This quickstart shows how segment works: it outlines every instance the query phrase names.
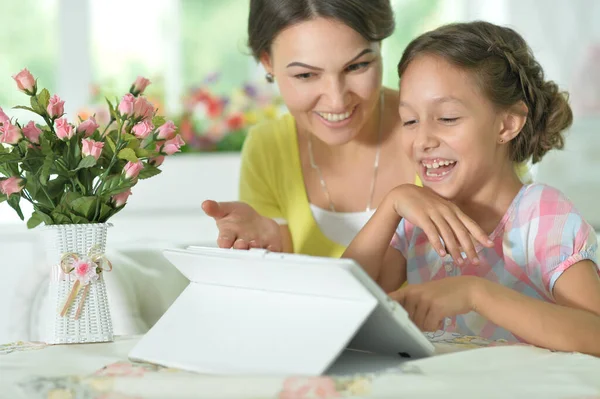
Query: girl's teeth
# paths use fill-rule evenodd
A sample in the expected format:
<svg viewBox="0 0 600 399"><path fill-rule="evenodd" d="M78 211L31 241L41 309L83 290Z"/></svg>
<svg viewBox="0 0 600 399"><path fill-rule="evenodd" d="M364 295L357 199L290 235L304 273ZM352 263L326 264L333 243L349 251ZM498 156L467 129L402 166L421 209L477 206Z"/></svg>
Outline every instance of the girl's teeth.
<svg viewBox="0 0 600 399"><path fill-rule="evenodd" d="M434 173L429 170L427 170L426 173L427 176L434 177L439 177L444 176L450 172L450 170L447 170L440 173Z"/></svg>

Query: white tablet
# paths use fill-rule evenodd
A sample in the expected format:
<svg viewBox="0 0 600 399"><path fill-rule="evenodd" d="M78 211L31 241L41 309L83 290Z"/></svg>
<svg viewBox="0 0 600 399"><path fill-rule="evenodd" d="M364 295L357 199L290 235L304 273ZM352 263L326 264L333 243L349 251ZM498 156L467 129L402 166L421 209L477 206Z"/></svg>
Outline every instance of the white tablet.
<svg viewBox="0 0 600 399"><path fill-rule="evenodd" d="M173 249L164 251L165 256L191 283L163 316L130 353L130 358L211 374L319 375L325 372L346 348L370 352L400 359L428 357L434 353L434 346L412 322L403 308L388 297L370 277L352 260L315 257L255 250L249 251L201 247L190 247L184 250Z"/></svg>

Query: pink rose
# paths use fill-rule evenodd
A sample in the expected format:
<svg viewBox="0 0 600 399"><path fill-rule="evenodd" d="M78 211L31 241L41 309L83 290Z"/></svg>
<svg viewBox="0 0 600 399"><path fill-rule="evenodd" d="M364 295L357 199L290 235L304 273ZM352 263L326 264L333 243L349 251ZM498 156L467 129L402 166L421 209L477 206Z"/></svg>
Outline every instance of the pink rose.
<svg viewBox="0 0 600 399"><path fill-rule="evenodd" d="M132 129L133 133L139 138L143 139L147 137L154 129L154 125L148 120L143 120L143 121L136 124Z"/></svg>
<svg viewBox="0 0 600 399"><path fill-rule="evenodd" d="M158 139L163 140L168 140L173 138L177 129L176 125L171 121L167 121L165 124L161 125L158 129Z"/></svg>
<svg viewBox="0 0 600 399"><path fill-rule="evenodd" d="M122 99L118 107L119 112L123 115L133 115L135 98L131 93L127 93Z"/></svg>
<svg viewBox="0 0 600 399"><path fill-rule="evenodd" d="M59 139L63 140L67 140L73 137L74 133L74 129L73 128L64 117L56 121L56 134Z"/></svg>
<svg viewBox="0 0 600 399"><path fill-rule="evenodd" d="M179 151L180 151L180 147L185 144L185 143L179 134L172 139L165 142L163 148L162 147L162 152L168 155L171 155Z"/></svg>
<svg viewBox="0 0 600 399"><path fill-rule="evenodd" d="M0 129L0 143L2 143L14 145L18 143L23 137L21 130L18 126L14 125L10 123L5 124L4 123Z"/></svg>
<svg viewBox="0 0 600 399"><path fill-rule="evenodd" d="M1 107L0 109L0 124L3 124L10 123L10 118L6 115L2 109Z"/></svg>
<svg viewBox="0 0 600 399"><path fill-rule="evenodd" d="M18 177L14 176L4 180L0 180L0 192L8 196L13 194L18 193L23 190L23 179Z"/></svg>
<svg viewBox="0 0 600 399"><path fill-rule="evenodd" d="M42 131L37 127L33 121L31 121L25 126L24 126L22 131L24 135L30 142L35 144L39 144L39 136L41 135Z"/></svg>
<svg viewBox="0 0 600 399"><path fill-rule="evenodd" d="M34 95L36 88L36 82L32 74L26 69L24 69L16 75L12 77L16 82L19 89L27 94Z"/></svg>
<svg viewBox="0 0 600 399"><path fill-rule="evenodd" d="M98 128L99 126L94 117L92 115L90 118L80 124L77 129L77 132L81 133L82 132L84 133L84 137L88 137L92 135Z"/></svg>
<svg viewBox="0 0 600 399"><path fill-rule="evenodd" d="M338 392L334 380L330 377L291 377L284 380L283 388L279 395L279 399L292 399L315 398L332 398L341 396Z"/></svg>
<svg viewBox="0 0 600 399"><path fill-rule="evenodd" d="M57 118L61 117L64 113L64 101L60 101L62 100L55 94L50 98L47 110L48 115L52 118Z"/></svg>
<svg viewBox="0 0 600 399"><path fill-rule="evenodd" d="M156 167L160 166L164 162L165 156L159 156L149 159L149 163L152 165Z"/></svg>
<svg viewBox="0 0 600 399"><path fill-rule="evenodd" d="M97 161L101 155L104 144L103 142L100 142L89 139L83 139L82 142L82 156L93 156Z"/></svg>
<svg viewBox="0 0 600 399"><path fill-rule="evenodd" d="M146 119L152 117L154 112L154 106L143 97L136 97L134 104L134 112L133 110L134 117L139 118Z"/></svg>
<svg viewBox="0 0 600 399"><path fill-rule="evenodd" d="M130 161L126 164L124 168L125 178L128 179L133 179L137 178L137 177L144 166L142 162L138 160L138 161L134 163Z"/></svg>
<svg viewBox="0 0 600 399"><path fill-rule="evenodd" d="M125 205L129 196L132 194L131 189L128 189L128 190L118 194L112 196L112 199L115 207L121 207Z"/></svg>
<svg viewBox="0 0 600 399"><path fill-rule="evenodd" d="M151 82L146 78L139 76L138 77L132 86L131 90L135 95L139 95L143 93L146 88Z"/></svg>

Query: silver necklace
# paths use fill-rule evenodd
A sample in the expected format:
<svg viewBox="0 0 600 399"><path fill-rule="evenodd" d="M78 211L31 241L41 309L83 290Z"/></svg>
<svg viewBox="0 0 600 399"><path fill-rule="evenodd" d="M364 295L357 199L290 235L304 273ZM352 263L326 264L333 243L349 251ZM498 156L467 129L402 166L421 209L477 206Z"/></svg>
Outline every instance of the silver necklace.
<svg viewBox="0 0 600 399"><path fill-rule="evenodd" d="M370 211L373 198L379 163L381 146L382 130L383 121L384 101L383 91L382 90L380 100L380 110L378 132L378 142L374 165L373 177L370 189L370 193L367 204L366 211ZM308 154L311 168L317 171L320 181L320 185L329 203L329 209L333 212L337 212L332 201L326 184L321 170L315 161L314 158L312 146L312 134L309 134L308 141Z"/></svg>

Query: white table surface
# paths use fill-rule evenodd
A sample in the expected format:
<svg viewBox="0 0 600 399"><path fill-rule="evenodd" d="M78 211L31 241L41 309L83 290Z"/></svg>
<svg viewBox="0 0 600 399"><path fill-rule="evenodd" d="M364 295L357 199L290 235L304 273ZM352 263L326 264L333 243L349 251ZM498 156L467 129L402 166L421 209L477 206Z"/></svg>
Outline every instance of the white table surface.
<svg viewBox="0 0 600 399"><path fill-rule="evenodd" d="M481 347L482 343L470 337L438 342L436 346L440 352L461 351L408 362L392 370L384 372L339 377L246 377L242 376L220 377L190 373L147 364L135 364L127 360L127 354L140 337L117 337L113 343L50 346L32 343L16 343L0 345L0 398L96 399L101 398L123 399L144 398L238 398L266 399L277 398L288 399L342 397L397 398L558 398L581 399L600 398L600 359L580 354L556 353L528 346L505 346Z"/></svg>

